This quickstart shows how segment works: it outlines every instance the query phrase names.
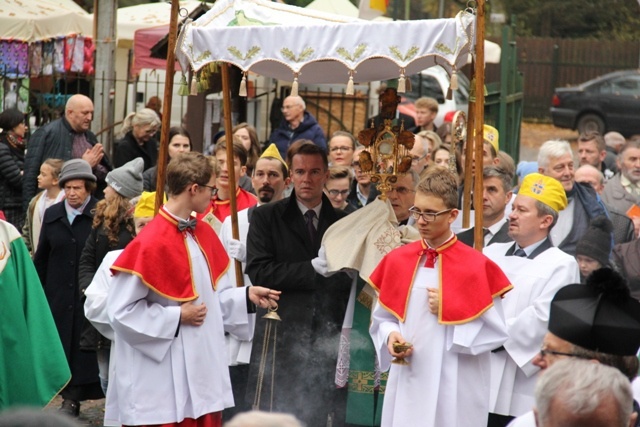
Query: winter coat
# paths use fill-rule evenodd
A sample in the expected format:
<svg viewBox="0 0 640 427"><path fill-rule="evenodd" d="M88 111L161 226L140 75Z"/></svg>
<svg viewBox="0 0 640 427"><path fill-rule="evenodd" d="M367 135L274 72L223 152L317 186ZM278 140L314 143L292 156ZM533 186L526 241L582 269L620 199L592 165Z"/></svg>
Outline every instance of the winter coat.
<svg viewBox="0 0 640 427"><path fill-rule="evenodd" d="M21 229L24 219L24 215L25 211L22 206L22 193L23 177L22 172L24 168L24 154L23 150L11 147L7 139L8 135L5 132L0 135L0 210L3 211L8 222L12 223L16 228Z"/></svg>
<svg viewBox="0 0 640 427"><path fill-rule="evenodd" d="M138 157L142 158L144 162L144 169L145 171L156 165L158 156L158 141L154 138L152 138L141 146L136 140L132 132L128 132L123 138L115 142L114 165L117 168Z"/></svg>
<svg viewBox="0 0 640 427"><path fill-rule="evenodd" d="M42 284L57 327L60 338L72 371L71 385L82 385L99 381L96 354L80 351L79 345L81 332L85 319L83 306L80 300L78 284L78 267L81 254L92 227L93 215L97 199L91 197L83 212L75 218L72 225L68 221L64 201L56 204L46 210L37 250L34 256L34 263Z"/></svg>
<svg viewBox="0 0 640 427"><path fill-rule="evenodd" d="M270 143L275 143L282 157L286 160L286 153L290 145L297 140L304 139L310 140L326 151L327 149L325 134L323 130L319 125L314 117L309 113L305 111L303 120L296 129L291 129L287 121L283 119L279 127L273 131L270 137Z"/></svg>
<svg viewBox="0 0 640 427"><path fill-rule="evenodd" d="M61 159L65 161L72 158L72 149L75 133L64 116L38 129L31 137L27 146L23 179L23 191L22 195L23 203L23 208L26 210L30 201L38 193L37 183L40 167L45 160L51 158ZM84 133L88 142L92 147L98 143L96 137L90 130ZM97 198L101 198L104 189L106 185L103 180L98 179L98 188L94 195ZM111 164L106 154L101 161L101 165L108 170L112 169Z"/></svg>
<svg viewBox="0 0 640 427"><path fill-rule="evenodd" d="M115 245L111 246L103 224L98 228L92 228L81 255L79 265L78 279L79 283L80 299L83 306L85 300L84 293L92 281L94 276L105 256L109 251L123 249L134 237L134 233L128 230L125 222L120 222L119 229L118 241ZM93 351L99 349L110 348L110 340L101 335L93 326L89 321L85 320L85 324L83 330L80 342L80 349Z"/></svg>

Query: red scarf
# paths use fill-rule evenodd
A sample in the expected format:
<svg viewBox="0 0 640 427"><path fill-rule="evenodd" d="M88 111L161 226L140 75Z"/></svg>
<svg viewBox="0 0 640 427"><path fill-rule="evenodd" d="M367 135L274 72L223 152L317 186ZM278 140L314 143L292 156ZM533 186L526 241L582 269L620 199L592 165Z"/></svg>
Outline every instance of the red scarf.
<svg viewBox="0 0 640 427"><path fill-rule="evenodd" d="M138 276L144 284L158 294L175 301L190 301L198 297L194 283L187 243L186 231L182 232L178 230L177 221L162 208L157 215L126 248L111 267L112 273L124 272ZM208 224L199 222L192 235L204 255L213 284L215 290L218 281L229 267L229 260L225 250L214 231Z"/></svg>
<svg viewBox="0 0 640 427"><path fill-rule="evenodd" d="M512 288L509 280L498 266L478 251L460 242L455 237L436 249L439 260L438 264L440 281L439 292L440 309L438 315L439 324L449 325L462 324L475 320L493 305L493 297L502 296ZM396 249L385 256L369 278L369 282L379 293L379 302L391 313L403 323L405 319L408 301L421 257L427 253L428 248L422 239Z"/></svg>

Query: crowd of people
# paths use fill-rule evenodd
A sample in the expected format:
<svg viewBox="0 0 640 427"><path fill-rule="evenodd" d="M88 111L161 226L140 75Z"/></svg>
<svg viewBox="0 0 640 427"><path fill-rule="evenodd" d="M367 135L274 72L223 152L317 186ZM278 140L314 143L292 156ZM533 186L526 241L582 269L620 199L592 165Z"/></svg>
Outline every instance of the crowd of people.
<svg viewBox="0 0 640 427"><path fill-rule="evenodd" d="M25 115L14 109L0 113L0 226L3 309L0 387L0 426L39 418L21 406L44 407L58 394L62 395L60 426L80 415L83 401L106 397L104 425L147 426L426 426L431 427L578 426L638 426L640 386L634 387L640 342L640 137L625 138L616 132L579 134L576 152L568 141L550 140L541 144L536 161L517 164L502 150L497 129L484 125L483 157L465 160L465 147L452 146L450 115L436 128L437 101L427 97L416 101L416 120L397 113L399 98L393 87L381 94L381 114L369 119L367 126L396 137L408 129L415 137L407 150L410 166L384 189L365 166L371 154L371 140L342 130L328 136L297 95L282 102L282 121L263 146L254 127L242 122L197 154L189 133L182 127L169 128L164 205L155 213L160 126L159 99L126 117L110 160L90 129L94 103L83 94L70 97L62 117L36 130L26 141ZM465 163L482 170L482 202L470 211L482 213L482 231L462 228ZM230 199L234 193L238 222L234 228ZM478 235L483 251L472 249Z"/></svg>

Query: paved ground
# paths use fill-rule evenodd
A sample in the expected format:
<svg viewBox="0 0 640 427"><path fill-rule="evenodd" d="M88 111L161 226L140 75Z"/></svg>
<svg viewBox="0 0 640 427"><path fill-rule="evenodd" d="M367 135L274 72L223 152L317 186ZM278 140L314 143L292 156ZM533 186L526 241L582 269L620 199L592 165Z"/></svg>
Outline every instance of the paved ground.
<svg viewBox="0 0 640 427"><path fill-rule="evenodd" d="M98 400L93 400L82 402L81 406L80 415L77 421L80 426L103 426L104 408L105 399L100 399ZM45 411L56 411L61 407L62 398L58 395L45 409Z"/></svg>
<svg viewBox="0 0 640 427"><path fill-rule="evenodd" d="M572 144L576 143L578 132L569 130L557 128L551 125L543 124L539 124L523 123L521 131L521 146L520 159L529 161L536 160L538 147L546 141L552 139L562 139L569 140ZM102 426L104 414L104 399L82 402L80 414L78 421L80 425L89 426ZM57 411L61 404L62 399L58 397L45 409L48 411Z"/></svg>

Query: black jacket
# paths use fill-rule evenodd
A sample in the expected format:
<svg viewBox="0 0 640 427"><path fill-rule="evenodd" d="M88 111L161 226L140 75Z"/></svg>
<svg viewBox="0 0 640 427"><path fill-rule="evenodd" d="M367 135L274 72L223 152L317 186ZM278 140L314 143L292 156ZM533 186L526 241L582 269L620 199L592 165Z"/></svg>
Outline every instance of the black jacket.
<svg viewBox="0 0 640 427"><path fill-rule="evenodd" d="M72 149L75 133L64 117L62 117L38 129L31 137L27 146L23 179L23 209L26 210L31 199L35 196L38 191L37 186L37 178L40 167L45 160L51 158L57 158L65 161L72 158ZM98 179L98 189L94 195L97 198L101 198L102 192L106 185L103 179ZM88 143L93 146L99 142L91 131L87 131L85 134ZM101 164L108 170L112 170L111 163L106 155L101 159Z"/></svg>
<svg viewBox="0 0 640 427"><path fill-rule="evenodd" d="M349 294L351 281L345 274L339 273L326 278L316 273L310 261L318 255L322 237L327 229L346 214L333 208L328 198L324 195L318 225L318 234L315 245L311 243L303 215L298 207L294 193L289 198L257 207L252 213L247 240L247 272L253 284L283 291L278 310L282 323L277 332L277 356L275 362L275 387L273 395L273 410L292 412L310 426L326 425L327 413L333 410L332 403L336 391L334 381L339 345L339 339ZM259 309L251 358L247 397L253 403L266 322L260 318L265 311ZM262 402L269 402L271 385L271 375L265 375L264 380ZM266 366L272 366L270 359Z"/></svg>
<svg viewBox="0 0 640 427"><path fill-rule="evenodd" d="M156 165L158 156L158 142L155 138L151 138L149 141L145 142L143 146L139 145L133 136L132 132L128 132L123 138L115 142L114 165L117 168L138 157L141 157L144 161L144 169L145 171Z"/></svg>
<svg viewBox="0 0 640 427"><path fill-rule="evenodd" d="M502 227L498 231L490 240L488 244L489 245L493 243L506 243L514 240L508 235L509 222L505 221ZM457 239L471 247L475 246L474 245L474 234L475 226L469 229L461 232L457 234Z"/></svg>
<svg viewBox="0 0 640 427"><path fill-rule="evenodd" d="M119 234L118 242L113 246L110 245L103 224L98 228L92 228L84 246L79 263L78 281L79 285L80 299L83 305L86 299L83 294L89 286L97 270L105 256L109 251L123 249L134 237L133 232L128 230L124 221L119 225ZM82 350L93 350L110 347L110 340L104 337L93 327L89 321L85 319L85 323L81 337L80 346Z"/></svg>
<svg viewBox="0 0 640 427"><path fill-rule="evenodd" d="M8 221L21 230L24 219L25 210L22 204L22 193L23 177L22 172L24 168L24 154L21 150L11 147L7 141L7 134L3 132L0 136L0 210L3 210Z"/></svg>
<svg viewBox="0 0 640 427"><path fill-rule="evenodd" d="M361 202L357 195L357 186L358 184L356 180L354 179L351 185L350 192L347 197L347 201L353 208L358 209L363 207ZM367 199L367 204L368 204L375 200L380 193L377 189L375 184L371 183L369 195Z"/></svg>

